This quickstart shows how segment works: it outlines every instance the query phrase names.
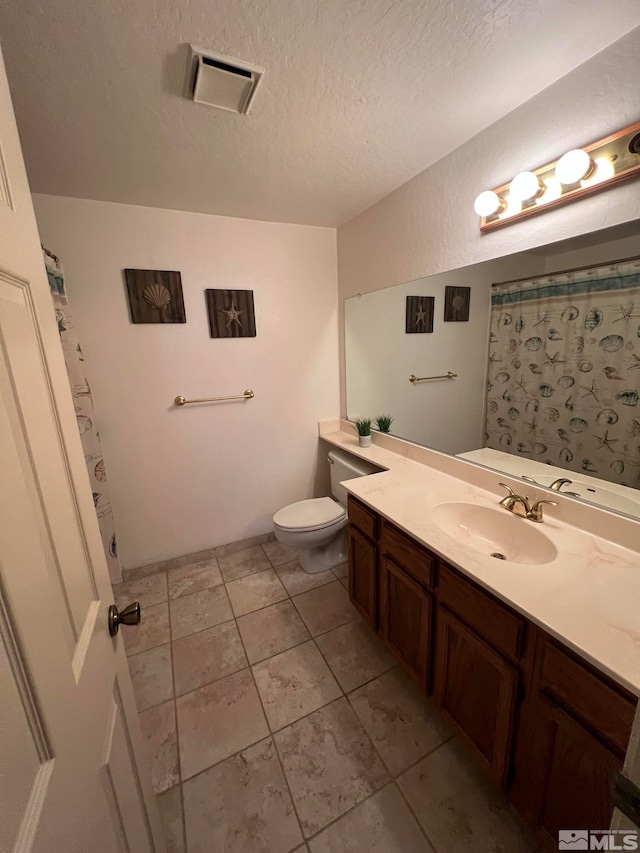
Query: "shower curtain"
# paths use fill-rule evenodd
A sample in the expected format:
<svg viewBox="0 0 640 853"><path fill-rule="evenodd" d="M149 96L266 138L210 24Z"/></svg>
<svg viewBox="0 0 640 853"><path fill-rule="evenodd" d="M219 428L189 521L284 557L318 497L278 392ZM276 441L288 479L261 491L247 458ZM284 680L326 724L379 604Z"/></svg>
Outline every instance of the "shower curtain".
<svg viewBox="0 0 640 853"><path fill-rule="evenodd" d="M496 286L492 294L486 422L486 443L488 447L638 488L640 484L640 259L625 261Z"/></svg>
<svg viewBox="0 0 640 853"><path fill-rule="evenodd" d="M69 308L60 264L57 257L47 250L43 249L46 268L59 332L76 413L77 421L93 494L94 503L111 581L115 583L122 581L122 571L118 558L114 520L110 500L107 479L90 387L84 369L84 359L73 317Z"/></svg>

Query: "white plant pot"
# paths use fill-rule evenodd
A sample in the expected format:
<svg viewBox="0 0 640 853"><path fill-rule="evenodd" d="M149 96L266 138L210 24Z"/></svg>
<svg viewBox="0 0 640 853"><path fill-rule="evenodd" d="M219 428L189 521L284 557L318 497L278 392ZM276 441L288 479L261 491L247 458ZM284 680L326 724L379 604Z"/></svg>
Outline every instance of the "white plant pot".
<svg viewBox="0 0 640 853"><path fill-rule="evenodd" d="M365 436L359 435L359 446L362 447L369 447L371 444L371 435L367 435Z"/></svg>

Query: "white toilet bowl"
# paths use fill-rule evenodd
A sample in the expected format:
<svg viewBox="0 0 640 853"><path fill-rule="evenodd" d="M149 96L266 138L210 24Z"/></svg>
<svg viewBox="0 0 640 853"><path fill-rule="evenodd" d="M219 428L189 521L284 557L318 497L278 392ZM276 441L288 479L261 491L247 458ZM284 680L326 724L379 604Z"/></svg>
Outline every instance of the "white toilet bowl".
<svg viewBox="0 0 640 853"><path fill-rule="evenodd" d="M330 466L332 492L335 498L325 497L300 501L289 505L278 511L273 518L275 536L278 541L288 546L296 553L299 563L306 572L313 573L333 568L348 560L346 528L348 520L346 509L348 494L341 482L373 473L382 469L362 459L336 449L329 452L328 459Z"/></svg>
<svg viewBox="0 0 640 853"><path fill-rule="evenodd" d="M347 514L345 509L336 501L328 497L295 502L276 513L273 520L275 537L278 541L294 550L303 569L311 574L333 568L347 561L347 540L346 536Z"/></svg>

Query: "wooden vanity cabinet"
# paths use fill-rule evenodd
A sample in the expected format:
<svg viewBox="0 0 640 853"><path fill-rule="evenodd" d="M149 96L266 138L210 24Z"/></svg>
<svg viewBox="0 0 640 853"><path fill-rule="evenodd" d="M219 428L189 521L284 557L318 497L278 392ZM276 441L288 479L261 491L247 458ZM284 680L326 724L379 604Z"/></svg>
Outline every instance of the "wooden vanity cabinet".
<svg viewBox="0 0 640 853"><path fill-rule="evenodd" d="M378 564L377 541L378 521L377 516L366 507L349 496L348 510L349 514L348 543L349 580L349 594L351 602L374 631L378 631Z"/></svg>
<svg viewBox="0 0 640 853"><path fill-rule="evenodd" d="M537 630L535 664L528 693L524 702L514 755L513 783L510 797L528 822L535 826L548 851L557 851L558 830L570 827L606 828L610 824L613 808L610 796L611 775L622 767L635 712L637 699L542 631Z"/></svg>
<svg viewBox="0 0 640 853"><path fill-rule="evenodd" d="M430 657L430 639L432 635L432 619L433 605L432 596L406 572L387 556L381 556L379 584L380 594L380 633L392 653L408 674L425 693L429 691Z"/></svg>
<svg viewBox="0 0 640 853"><path fill-rule="evenodd" d="M429 693L431 689L431 672L434 601L432 590L436 579L436 559L432 554L393 525L382 519L379 549L379 632L389 649L408 674L424 692Z"/></svg>
<svg viewBox="0 0 640 853"><path fill-rule="evenodd" d="M505 784L509 767L513 731L519 688L519 671L445 608L440 608L437 617L435 699L445 719L456 728L475 749L487 773L501 785Z"/></svg>
<svg viewBox="0 0 640 853"><path fill-rule="evenodd" d="M607 828L612 814L609 787L613 772L621 768L630 736L637 699L556 640L359 501L349 497L349 584L351 601L382 639L409 675L427 693L432 692L441 713L472 747L480 763L534 828L547 850L557 851L558 830L569 828Z"/></svg>
<svg viewBox="0 0 640 853"><path fill-rule="evenodd" d="M519 697L522 691L522 663L526 630L526 620L447 565L441 564L438 590L439 606L437 616L435 683L435 699L444 716L475 749L476 754L488 774L504 787L507 783L510 769L511 751Z"/></svg>

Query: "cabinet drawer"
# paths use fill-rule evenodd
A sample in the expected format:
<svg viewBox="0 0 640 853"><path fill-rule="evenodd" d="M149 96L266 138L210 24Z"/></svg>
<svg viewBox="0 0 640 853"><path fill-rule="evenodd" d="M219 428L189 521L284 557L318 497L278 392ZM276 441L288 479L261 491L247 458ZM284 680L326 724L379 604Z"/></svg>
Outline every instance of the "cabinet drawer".
<svg viewBox="0 0 640 853"><path fill-rule="evenodd" d="M524 641L527 621L447 567L441 564L439 587L440 602L457 615L470 627L498 650L516 661L521 658L524 652Z"/></svg>
<svg viewBox="0 0 640 853"><path fill-rule="evenodd" d="M545 644L541 678L542 691L591 728L619 755L623 755L627 748L637 702L628 694L624 694L607 679L565 653L553 641L548 640Z"/></svg>
<svg viewBox="0 0 640 853"><path fill-rule="evenodd" d="M429 587L433 587L435 582L435 559L432 554L388 522L383 519L381 538L381 552L391 557L394 561L399 566L416 581Z"/></svg>
<svg viewBox="0 0 640 853"><path fill-rule="evenodd" d="M374 512L349 495L348 502L348 512L349 522L368 537L375 541L378 537L378 517Z"/></svg>

